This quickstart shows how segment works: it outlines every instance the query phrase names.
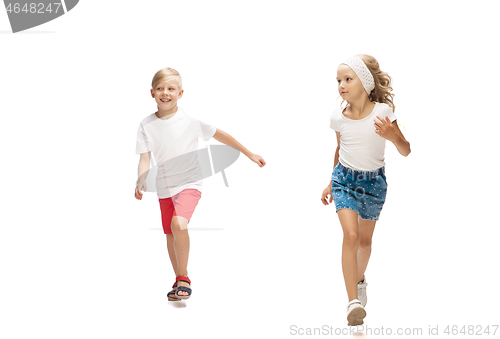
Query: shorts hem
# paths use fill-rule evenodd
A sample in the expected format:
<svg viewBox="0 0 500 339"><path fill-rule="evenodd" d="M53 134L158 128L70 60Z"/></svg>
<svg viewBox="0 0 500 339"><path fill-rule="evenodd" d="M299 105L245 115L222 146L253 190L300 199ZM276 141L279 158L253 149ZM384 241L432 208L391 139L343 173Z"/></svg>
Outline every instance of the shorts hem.
<svg viewBox="0 0 500 339"><path fill-rule="evenodd" d="M161 218L164 234L172 234L171 225L173 217L177 216L186 219L189 224L201 197L201 191L194 189L188 188L169 198L159 199Z"/></svg>
<svg viewBox="0 0 500 339"><path fill-rule="evenodd" d="M373 221L377 221L380 219L378 217L374 218L370 218L368 219L363 218L360 216L361 219L366 220Z"/></svg>
<svg viewBox="0 0 500 339"><path fill-rule="evenodd" d="M359 215L359 212L356 210L352 208L348 207L338 207L337 209L336 207L336 211L337 213L339 209L347 209L351 210L355 212Z"/></svg>
<svg viewBox="0 0 500 339"><path fill-rule="evenodd" d="M338 207L340 208L336 208L336 213L338 213L338 210L341 209L348 209L353 211L357 213L360 218L364 220L374 221L378 221L379 219L379 217L368 217L366 218L362 217L358 211L352 208L348 207Z"/></svg>

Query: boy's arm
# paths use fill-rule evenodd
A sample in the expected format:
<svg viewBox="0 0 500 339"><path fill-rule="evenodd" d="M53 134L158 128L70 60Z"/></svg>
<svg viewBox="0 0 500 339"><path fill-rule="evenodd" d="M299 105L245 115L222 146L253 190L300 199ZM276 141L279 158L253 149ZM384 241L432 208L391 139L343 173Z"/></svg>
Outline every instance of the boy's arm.
<svg viewBox="0 0 500 339"><path fill-rule="evenodd" d="M150 166L150 162L151 152L146 152L148 153L141 153L138 168L138 182L144 183L147 177Z"/></svg>
<svg viewBox="0 0 500 339"><path fill-rule="evenodd" d="M229 146L231 146L237 149L249 158L252 153L242 145L235 139L232 136L225 132L219 129L216 129L216 133L214 134L213 138L220 142Z"/></svg>
<svg viewBox="0 0 500 339"><path fill-rule="evenodd" d="M147 189L145 181L149 171L150 161L151 152L146 152L148 153L141 153L138 168L138 178L135 190L135 198L139 200L142 200L143 193L140 191L142 190L146 191Z"/></svg>
<svg viewBox="0 0 500 339"><path fill-rule="evenodd" d="M230 135L222 130L216 129L216 133L214 134L213 138L222 143L233 147L237 149L246 156L250 159L255 162L261 167L262 167L266 164L264 160L259 156L251 152L242 145L235 139Z"/></svg>

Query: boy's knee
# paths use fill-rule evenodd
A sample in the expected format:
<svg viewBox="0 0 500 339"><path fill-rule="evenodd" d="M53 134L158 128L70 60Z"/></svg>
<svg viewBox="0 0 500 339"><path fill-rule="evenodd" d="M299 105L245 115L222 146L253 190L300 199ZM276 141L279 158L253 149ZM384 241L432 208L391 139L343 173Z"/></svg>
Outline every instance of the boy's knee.
<svg viewBox="0 0 500 339"><path fill-rule="evenodd" d="M188 222L186 218L180 217L175 216L175 217L172 218L171 225L171 229L173 234L175 234L187 230L187 226Z"/></svg>

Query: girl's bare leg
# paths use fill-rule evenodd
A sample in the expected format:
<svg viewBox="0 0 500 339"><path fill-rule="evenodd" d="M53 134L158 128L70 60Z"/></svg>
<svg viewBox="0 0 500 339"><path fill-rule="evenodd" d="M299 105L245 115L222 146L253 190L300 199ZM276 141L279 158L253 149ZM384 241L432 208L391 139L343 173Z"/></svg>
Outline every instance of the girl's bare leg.
<svg viewBox="0 0 500 339"><path fill-rule="evenodd" d="M360 238L359 248L357 254L357 263L358 269L357 278L357 282L363 281L363 276L366 270L371 253L372 236L373 236L376 221L369 220L365 220L358 217L359 230Z"/></svg>
<svg viewBox="0 0 500 339"><path fill-rule="evenodd" d="M177 264L176 276L183 276L188 277L187 267L189 254L190 242L188 231L187 229L188 221L186 218L179 216L174 216L171 223L171 227L174 240L173 242L173 246L175 253L175 257ZM183 286L190 287L189 283L178 281L178 286ZM178 294L181 295L187 295L188 293L183 291L179 291Z"/></svg>
<svg viewBox="0 0 500 339"><path fill-rule="evenodd" d="M337 212L344 234L343 238L342 253L342 266L345 283L349 301L357 298L358 271L357 254L360 240L358 220L358 214L352 210L348 209L339 209Z"/></svg>

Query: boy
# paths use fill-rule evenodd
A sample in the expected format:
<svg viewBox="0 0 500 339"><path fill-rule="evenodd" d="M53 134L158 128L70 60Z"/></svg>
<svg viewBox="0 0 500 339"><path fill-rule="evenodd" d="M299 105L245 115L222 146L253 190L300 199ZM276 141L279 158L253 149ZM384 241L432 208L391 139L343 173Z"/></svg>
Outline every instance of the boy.
<svg viewBox="0 0 500 339"><path fill-rule="evenodd" d="M153 78L151 93L156 102L158 110L141 121L138 131L136 153L140 155L137 185L135 189L135 198L141 200L146 187L145 181L149 170L151 152L153 152L158 168L156 183L161 212L163 229L167 239L167 246L170 260L177 279L168 295L168 300L173 301L190 298L192 292L187 269L190 242L187 227L190 219L201 196L201 185L200 166L195 156L191 156L198 148L198 137L207 141L212 137L222 143L234 147L261 167L266 164L262 157L250 152L231 136L213 126L187 116L181 108L177 106L177 101L183 96L182 80L178 72L171 68L164 68L157 72Z"/></svg>

